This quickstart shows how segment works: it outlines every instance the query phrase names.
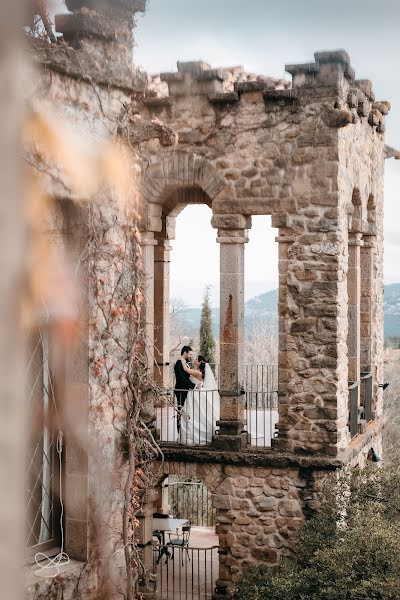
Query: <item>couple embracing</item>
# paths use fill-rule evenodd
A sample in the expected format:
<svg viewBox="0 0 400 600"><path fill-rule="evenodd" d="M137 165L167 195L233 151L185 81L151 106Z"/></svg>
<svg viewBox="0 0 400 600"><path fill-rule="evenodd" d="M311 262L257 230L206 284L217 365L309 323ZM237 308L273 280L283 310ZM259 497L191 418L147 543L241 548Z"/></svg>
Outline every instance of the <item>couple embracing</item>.
<svg viewBox="0 0 400 600"><path fill-rule="evenodd" d="M176 363L174 369L176 382L174 391L178 406L177 421L177 428L180 441L185 444L205 444L210 443L215 432L216 422L219 418L220 408L220 400L216 381L212 370L209 364L203 356L199 355L197 359L193 360L193 352L190 346L184 346L181 351L181 357ZM187 363L193 361L193 368Z"/></svg>

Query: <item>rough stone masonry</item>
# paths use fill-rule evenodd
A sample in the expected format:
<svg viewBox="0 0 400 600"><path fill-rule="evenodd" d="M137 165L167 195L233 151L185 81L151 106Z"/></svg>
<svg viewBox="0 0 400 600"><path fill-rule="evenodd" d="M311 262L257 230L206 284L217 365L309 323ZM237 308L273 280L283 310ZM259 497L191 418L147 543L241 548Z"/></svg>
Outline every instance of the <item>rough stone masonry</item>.
<svg viewBox="0 0 400 600"><path fill-rule="evenodd" d="M175 218L187 204L204 203L211 207L220 251L220 316L221 410L218 433L206 449L165 444L159 484L169 474L200 477L214 494L221 554L216 593L223 596L248 565L261 561L272 564L293 551L295 531L317 508L316 495L324 475L344 464L362 464L370 447L381 451L382 403L383 311L383 181L385 156L394 155L385 146L385 117L391 107L387 101L376 101L370 81L357 79L345 50L316 52L312 63L285 65L292 82L244 73L243 67L214 68L203 62L178 62L177 71L146 77L132 65L134 13L145 10L146 0L67 0L68 14L56 17L56 28L64 40L55 44L34 40L34 56L42 77L36 98L90 139L117 138L127 109L131 118L125 136L132 149L132 161L140 171L140 208L144 265L146 270L146 331L157 381L166 385L169 371L168 312L170 241L175 235ZM252 215L271 215L279 247L279 430L271 448L250 448L244 430L243 352L244 340L244 251ZM124 467L120 432L114 426L115 414L122 416L116 375L112 398L103 398L95 359L104 354L104 328L96 318L94 271L90 272L93 257L87 262L83 306L87 330L79 352L67 374L90 432L102 439L104 468L116 474ZM77 560L77 572L52 587L63 586L64 598L95 598L97 593L89 495L96 471L89 460L76 454L73 441L66 440L66 551ZM70 197L53 183L52 193L61 208L48 234L74 247L77 259L96 226L85 210L76 209L72 216L63 209ZM151 568L152 510L164 510L160 492L142 513L142 540L147 568ZM372 411L369 419L363 417L362 373L372 373ZM349 381L357 383L357 432L350 432ZM48 597L49 582L31 581L28 598ZM116 482L112 502L117 505L121 495ZM108 243L119 246L117 229ZM113 276L118 277L118 265L107 265ZM112 218L113 207L107 207L106 218ZM86 567L91 577L80 577Z"/></svg>

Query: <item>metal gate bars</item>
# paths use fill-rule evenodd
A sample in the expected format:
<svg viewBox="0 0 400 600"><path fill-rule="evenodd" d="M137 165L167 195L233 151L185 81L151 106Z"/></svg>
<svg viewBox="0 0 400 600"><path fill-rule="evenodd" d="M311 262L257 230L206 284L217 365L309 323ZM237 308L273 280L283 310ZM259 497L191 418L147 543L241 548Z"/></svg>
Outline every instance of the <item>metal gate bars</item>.
<svg viewBox="0 0 400 600"><path fill-rule="evenodd" d="M153 572L156 577L157 592L155 597L159 600L212 600L219 565L218 546L206 548L188 547L175 547L168 545L153 545Z"/></svg>

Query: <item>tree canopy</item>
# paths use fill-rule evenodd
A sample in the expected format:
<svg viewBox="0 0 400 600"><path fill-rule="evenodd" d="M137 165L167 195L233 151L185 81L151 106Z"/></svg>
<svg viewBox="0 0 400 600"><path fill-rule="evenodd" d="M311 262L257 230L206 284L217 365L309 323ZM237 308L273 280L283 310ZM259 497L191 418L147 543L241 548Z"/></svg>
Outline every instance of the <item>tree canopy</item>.
<svg viewBox="0 0 400 600"><path fill-rule="evenodd" d="M210 298L210 288L206 287L204 294L202 306L200 328L199 334L200 340L199 349L199 353L205 357L208 362L212 364L215 363L215 342L212 331L212 316Z"/></svg>

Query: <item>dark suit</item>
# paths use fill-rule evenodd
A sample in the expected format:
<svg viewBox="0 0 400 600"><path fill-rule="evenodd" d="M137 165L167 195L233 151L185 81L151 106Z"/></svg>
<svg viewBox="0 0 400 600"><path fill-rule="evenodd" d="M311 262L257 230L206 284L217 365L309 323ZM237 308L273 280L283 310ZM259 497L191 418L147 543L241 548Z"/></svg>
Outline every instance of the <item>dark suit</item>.
<svg viewBox="0 0 400 600"><path fill-rule="evenodd" d="M195 388L195 384L190 380L190 376L184 369L181 360L178 360L175 364L174 368L175 378L175 394L177 401L178 407L181 409L184 405L187 395L188 391ZM180 415L178 412L177 419L177 425L178 433L180 430Z"/></svg>

